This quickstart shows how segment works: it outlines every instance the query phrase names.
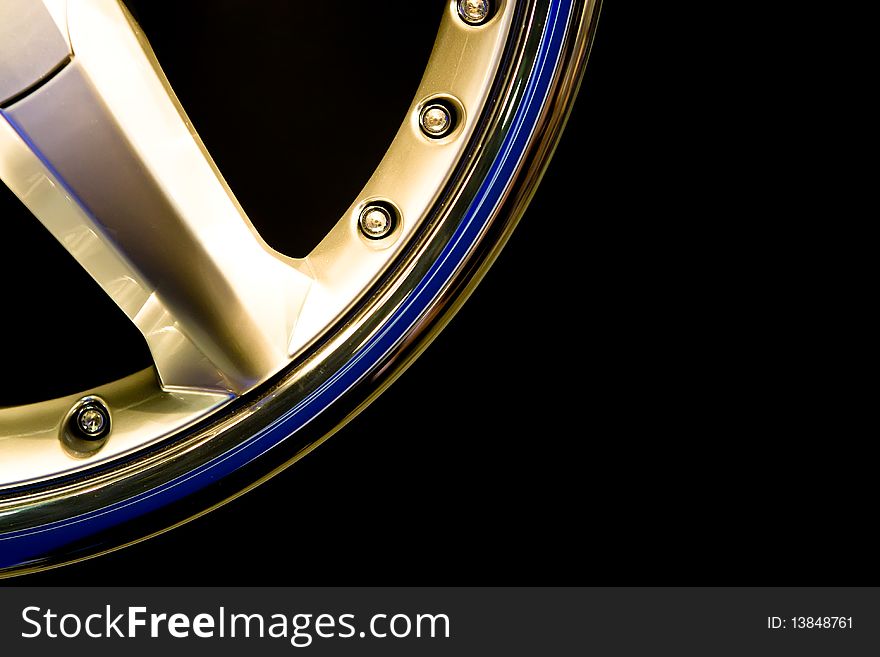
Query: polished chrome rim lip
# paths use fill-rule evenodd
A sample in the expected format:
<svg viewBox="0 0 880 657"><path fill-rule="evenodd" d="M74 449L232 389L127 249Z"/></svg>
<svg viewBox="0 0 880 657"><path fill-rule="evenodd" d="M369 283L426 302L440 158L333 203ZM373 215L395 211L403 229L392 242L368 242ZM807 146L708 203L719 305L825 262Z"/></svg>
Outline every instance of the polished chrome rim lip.
<svg viewBox="0 0 880 657"><path fill-rule="evenodd" d="M0 569L32 569L82 557L97 548L123 544L152 531L150 513L184 497L205 501L213 495L207 494L204 485L219 478L225 481L224 497L253 482L253 475L266 476L281 463L290 462L308 451L364 405L364 394L376 394L377 385L386 384L411 360L469 291L467 280L483 272L511 230L545 164L569 108L598 13L598 3L546 1L536 3L522 16L527 47L535 53L512 64L517 69L509 78L495 118L502 141L484 149L493 153L491 163L481 162L487 169L464 181L451 208L464 211L461 220L447 218L446 225L454 228L428 271L419 273L417 283L410 290L384 289L386 303L396 303L394 312L378 325L366 323L358 328L363 338L345 362L292 408L284 405L295 392L285 378L248 399L227 423L198 429L233 444L219 456L204 458L204 444L192 443L187 457L204 459L200 466L163 481L138 480L147 492L111 501L112 486L101 489L98 482L97 508L80 512L75 518L57 519L59 500L78 485L70 481L68 491L33 489L20 496L0 496L0 521L12 531L0 535ZM258 431L254 413L276 415L269 425ZM527 185L515 195L511 190L512 180L525 177ZM127 524L129 529L110 536L105 532ZM571 64L575 66L561 77L560 64ZM329 406L343 411L342 415L325 413ZM421 248L437 248L437 244L429 242ZM171 470L182 463L168 462ZM502 109L517 109L505 115Z"/></svg>

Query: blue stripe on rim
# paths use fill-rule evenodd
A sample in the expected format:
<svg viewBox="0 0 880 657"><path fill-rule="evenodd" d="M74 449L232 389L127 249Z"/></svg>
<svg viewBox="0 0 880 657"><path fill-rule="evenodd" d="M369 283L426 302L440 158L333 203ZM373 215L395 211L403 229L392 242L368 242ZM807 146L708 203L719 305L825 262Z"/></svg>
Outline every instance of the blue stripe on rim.
<svg viewBox="0 0 880 657"><path fill-rule="evenodd" d="M381 330L347 363L335 375L259 433L203 466L161 486L124 501L90 513L34 528L0 535L0 569L38 562L43 557L116 525L151 512L189 495L220 479L257 458L301 429L371 372L398 344L444 289L486 227L518 167L520 159L543 108L565 37L566 28L572 8L566 0L552 0L535 63L528 80L523 100L511 120L510 129L498 157L453 237L425 277L389 319Z"/></svg>

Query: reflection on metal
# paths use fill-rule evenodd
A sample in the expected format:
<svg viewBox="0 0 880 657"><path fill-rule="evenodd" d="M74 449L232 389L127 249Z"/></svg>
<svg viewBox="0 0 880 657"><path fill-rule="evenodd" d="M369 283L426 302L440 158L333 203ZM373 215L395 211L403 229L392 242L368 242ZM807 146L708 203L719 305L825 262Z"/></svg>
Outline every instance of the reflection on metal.
<svg viewBox="0 0 880 657"><path fill-rule="evenodd" d="M52 0L47 6L36 0L4 0L0 5L0 107L4 106L17 96L36 86L69 61L71 53L68 40L64 14L67 1Z"/></svg>
<svg viewBox="0 0 880 657"><path fill-rule="evenodd" d="M91 395L76 402L62 422L59 431L59 438L71 455L84 458L92 456L105 445L112 429L112 416L106 401L95 395Z"/></svg>
<svg viewBox="0 0 880 657"><path fill-rule="evenodd" d="M0 119L0 177L114 300L145 336L164 392L185 396L206 393L214 401L202 407L205 412L265 381L312 345L358 304L404 250L425 220L465 151L488 98L506 44L513 11L500 11L487 26L476 31L461 23L454 2L446 6L432 55L405 121L375 173L335 227L308 257L296 261L274 252L260 239L227 187L170 88L145 39L118 0L79 0L67 4L67 21L73 55L71 63L40 88L3 110ZM15 439L0 440L0 461L43 462L43 470L22 469L38 479L69 471L73 464L55 459L32 460L20 438L32 432L14 412L1 411L0 435ZM426 139L420 122L425 100L442 98L455 102L455 125L440 139ZM367 240L361 225L362 209L379 199L394 199L389 228ZM123 452L138 444L148 445L173 430L174 413L161 423L150 417L139 430L130 424ZM78 464L82 468L120 453L116 423L113 437L95 458ZM6 473L0 468L0 486L27 479ZM52 0L54 16L63 16L61 0ZM194 418L180 416L180 430Z"/></svg>
<svg viewBox="0 0 880 657"><path fill-rule="evenodd" d="M458 0L458 12L460 17L467 23L471 25L479 25L488 19L490 12L490 4L489 0Z"/></svg>
<svg viewBox="0 0 880 657"><path fill-rule="evenodd" d="M408 111L408 116L376 170L342 219L307 258L315 283L306 299L291 341L291 352L296 353L313 343L362 297L364 290L381 277L391 263L404 252L411 239L419 230L460 161L476 129L476 119L481 115L496 77L512 23L513 11L504 8L483 28L475 30L462 23L454 2L447 4L428 65ZM373 199L391 199L398 211L399 223L392 234L382 240L365 240L361 238L359 224L361 209ZM426 139L421 127L420 116L425 98L445 98L458 105L458 116L454 130L442 139Z"/></svg>
<svg viewBox="0 0 880 657"><path fill-rule="evenodd" d="M451 130L453 123L453 112L443 104L439 103L432 103L421 110L420 117L420 124L425 134L432 138L440 138L444 136Z"/></svg>
<svg viewBox="0 0 880 657"><path fill-rule="evenodd" d="M154 442L192 424L201 417L229 401L229 395L203 392L165 391L159 386L155 370L151 368L94 390L91 396L103 400L112 413L112 432L95 455L94 445L68 444L65 450L59 440L59 435L64 440L65 425L79 406L81 395L73 395L37 404L0 409L0 481L0 490L25 482L32 483L52 476L71 473L82 468L85 462L91 465L100 465ZM7 435L6 427L16 427L15 435Z"/></svg>
<svg viewBox="0 0 880 657"><path fill-rule="evenodd" d="M379 239L383 238L389 234L393 228L394 222L392 211L386 206L375 204L370 204L361 211L359 220L361 229L364 235L370 239Z"/></svg>
<svg viewBox="0 0 880 657"><path fill-rule="evenodd" d="M234 413L224 413L139 453L137 458L75 478L0 491L0 543L0 576L44 568L122 546L165 530L253 486L302 457L370 402L417 356L457 310L491 264L518 221L552 154L574 99L598 19L599 1L533 0L522 5L495 95L467 158L444 193L436 214L417 236L395 270L345 322L278 379L255 390L236 403ZM372 200L366 197L357 207L349 228L356 231L358 212ZM360 239L362 247L380 250L382 241ZM418 112L412 113L411 129L418 135ZM84 519L75 525L62 522L74 516Z"/></svg>
<svg viewBox="0 0 880 657"><path fill-rule="evenodd" d="M311 280L289 261L271 251L257 236L184 119L181 109L115 0L84 0L68 4L69 32L74 53L73 61L41 88L4 110L5 117L27 143L20 145L51 164L51 173L83 210L76 228L63 218L31 209L111 296L123 294L128 316L145 335L164 386L241 392L262 381L288 363L288 340ZM142 292L134 304L128 287L118 287L119 278L101 276L108 267L124 272L123 279L139 282ZM19 188L14 177L8 184Z"/></svg>

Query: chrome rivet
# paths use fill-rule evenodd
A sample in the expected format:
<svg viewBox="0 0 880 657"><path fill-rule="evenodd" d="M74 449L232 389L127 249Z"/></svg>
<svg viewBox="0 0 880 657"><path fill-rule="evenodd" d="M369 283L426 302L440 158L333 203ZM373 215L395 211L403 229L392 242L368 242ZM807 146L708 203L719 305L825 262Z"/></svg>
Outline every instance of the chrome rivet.
<svg viewBox="0 0 880 657"><path fill-rule="evenodd" d="M102 409L96 407L91 404L80 409L77 415L77 426L84 434L90 437L95 437L100 435L103 431L107 423L107 418Z"/></svg>
<svg viewBox="0 0 880 657"><path fill-rule="evenodd" d="M453 119L452 112L445 106L439 103L435 103L426 106L421 112L419 121L421 128L426 135L432 138L440 138L444 136L451 130L453 123Z"/></svg>
<svg viewBox="0 0 880 657"><path fill-rule="evenodd" d="M111 426L110 412L104 403L95 396L81 401L78 407L74 409L71 419L71 428L76 437L88 441L99 441L109 434Z"/></svg>
<svg viewBox="0 0 880 657"><path fill-rule="evenodd" d="M72 456L79 458L87 458L95 454L106 444L112 428L112 418L109 408L102 398L95 396L89 396L81 399L69 410L64 420L61 424L59 437L65 450Z"/></svg>
<svg viewBox="0 0 880 657"><path fill-rule="evenodd" d="M486 21L490 12L490 5L488 0L458 0L457 6L459 15L463 21L471 25L479 25Z"/></svg>
<svg viewBox="0 0 880 657"><path fill-rule="evenodd" d="M391 211L387 208L377 204L372 204L365 207L360 214L359 223L360 229L364 236L370 239L379 239L383 238L389 234L394 226L394 220Z"/></svg>

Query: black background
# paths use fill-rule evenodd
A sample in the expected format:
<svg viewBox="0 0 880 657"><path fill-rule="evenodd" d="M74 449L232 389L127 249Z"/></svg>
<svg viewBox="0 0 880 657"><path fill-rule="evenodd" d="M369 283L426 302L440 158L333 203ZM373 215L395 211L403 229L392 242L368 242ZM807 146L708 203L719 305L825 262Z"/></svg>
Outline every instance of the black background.
<svg viewBox="0 0 880 657"><path fill-rule="evenodd" d="M858 433L838 407L814 339L821 313L806 310L817 280L808 259L792 259L800 244L785 205L753 195L768 184L762 162L743 166L730 146L743 128L729 111L745 90L709 96L708 80L726 73L697 63L705 53L699 44L683 46L646 13L628 15L621 3L606 2L584 84L562 144L525 218L495 266L454 321L405 375L350 425L305 460L239 500L154 540L96 560L20 579L21 583L243 584L508 583L853 583L874 575L873 475Z"/></svg>

